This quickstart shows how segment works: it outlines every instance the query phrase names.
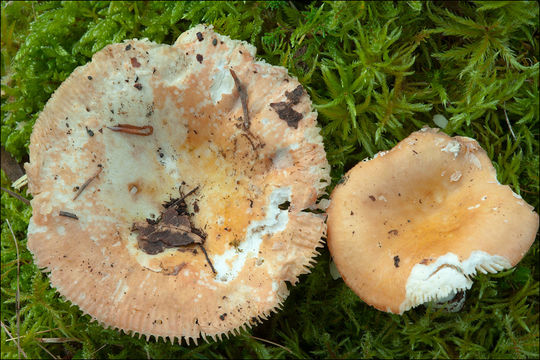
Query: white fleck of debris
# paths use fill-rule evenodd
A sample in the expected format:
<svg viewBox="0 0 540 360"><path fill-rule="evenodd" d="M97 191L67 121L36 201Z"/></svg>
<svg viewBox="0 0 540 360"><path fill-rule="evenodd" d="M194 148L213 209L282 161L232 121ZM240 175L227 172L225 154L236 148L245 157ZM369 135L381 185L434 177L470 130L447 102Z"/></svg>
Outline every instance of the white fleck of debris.
<svg viewBox="0 0 540 360"><path fill-rule="evenodd" d="M467 153L466 156L471 163L475 165L478 169L482 169L482 166L479 160L475 155L471 153Z"/></svg>
<svg viewBox="0 0 540 360"><path fill-rule="evenodd" d="M448 143L441 151L446 152L448 152L454 154L454 158L458 158L457 157L460 151L461 146L459 143L459 142L453 140L449 142Z"/></svg>
<svg viewBox="0 0 540 360"><path fill-rule="evenodd" d="M461 172L458 170L457 170L450 176L450 180L451 182L455 182L459 181L462 176Z"/></svg>
<svg viewBox="0 0 540 360"><path fill-rule="evenodd" d="M446 170L444 170L441 174L441 176L444 176L446 174Z"/></svg>
<svg viewBox="0 0 540 360"><path fill-rule="evenodd" d="M412 146L416 144L417 140L415 139L408 139L407 141L408 145Z"/></svg>
<svg viewBox="0 0 540 360"><path fill-rule="evenodd" d="M377 198L382 201L387 202L387 199L382 195L381 195Z"/></svg>
<svg viewBox="0 0 540 360"><path fill-rule="evenodd" d="M220 216L217 221L218 226L219 225L223 225L224 223L224 218Z"/></svg>
<svg viewBox="0 0 540 360"><path fill-rule="evenodd" d="M486 195L482 197L481 200L484 201L487 199L487 195Z"/></svg>
<svg viewBox="0 0 540 360"><path fill-rule="evenodd" d="M443 129L447 126L448 122L448 121L445 116L444 116L440 114L437 114L433 116L433 121L436 125L442 129Z"/></svg>
<svg viewBox="0 0 540 360"><path fill-rule="evenodd" d="M437 146L441 145L444 141L444 139L439 137L435 139L435 145Z"/></svg>
<svg viewBox="0 0 540 360"><path fill-rule="evenodd" d="M137 186L132 186L130 190L131 195L132 194L136 194L138 191L138 190Z"/></svg>
<svg viewBox="0 0 540 360"><path fill-rule="evenodd" d="M504 223L508 223L508 219L504 219Z"/></svg>
<svg viewBox="0 0 540 360"><path fill-rule="evenodd" d="M373 158L374 159L378 157L382 157L388 153L390 151L381 151L377 153L376 153Z"/></svg>
<svg viewBox="0 0 540 360"><path fill-rule="evenodd" d="M466 208L469 210L472 210L477 208L480 207L480 204L475 204L477 205Z"/></svg>
<svg viewBox="0 0 540 360"><path fill-rule="evenodd" d="M498 209L498 207L496 207L492 208L493 211L497 211Z"/></svg>

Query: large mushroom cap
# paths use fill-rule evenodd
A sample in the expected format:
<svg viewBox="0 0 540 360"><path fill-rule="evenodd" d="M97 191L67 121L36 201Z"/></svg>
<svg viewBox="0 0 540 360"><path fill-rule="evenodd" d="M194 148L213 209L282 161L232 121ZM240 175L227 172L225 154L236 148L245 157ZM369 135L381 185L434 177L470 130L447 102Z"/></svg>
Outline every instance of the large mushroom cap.
<svg viewBox="0 0 540 360"><path fill-rule="evenodd" d="M94 55L92 62L76 69L54 94L37 121L31 138L30 163L26 165L32 199L33 213L28 232L28 244L38 266L50 271L51 284L64 296L103 324L128 331L159 337L197 339L200 335L218 336L268 315L289 295L285 281L295 283L299 275L306 272L325 231L324 216L301 210L314 206L329 180L329 169L310 99L297 80L287 75L286 69L254 60L255 48L249 44L218 35L209 28L199 25L181 35L173 46L160 45L144 40L134 40L108 46Z"/></svg>
<svg viewBox="0 0 540 360"><path fill-rule="evenodd" d="M333 190L328 211L328 245L334 260L345 281L364 301L380 310L396 313L401 313L426 301L440 300L457 291L469 289L472 284L470 277L478 272L495 272L515 265L525 254L534 240L538 225L538 214L508 187L498 183L495 170L485 152L474 139L463 137L450 137L433 129L426 128L412 134L389 151L380 153L372 160L359 163L345 175L343 182Z"/></svg>

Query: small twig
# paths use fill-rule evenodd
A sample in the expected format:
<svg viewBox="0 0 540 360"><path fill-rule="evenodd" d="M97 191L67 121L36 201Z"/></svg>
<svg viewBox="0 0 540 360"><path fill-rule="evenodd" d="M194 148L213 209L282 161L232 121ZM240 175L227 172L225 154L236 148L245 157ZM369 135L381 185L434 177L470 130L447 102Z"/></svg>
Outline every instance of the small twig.
<svg viewBox="0 0 540 360"><path fill-rule="evenodd" d="M47 349L38 342L35 343L46 352L54 359L59 359L54 355Z"/></svg>
<svg viewBox="0 0 540 360"><path fill-rule="evenodd" d="M285 350L289 352L289 353L294 355L294 353L288 348L284 346L279 344L272 341L257 337L251 335L247 335L247 336L257 340L265 342L272 345L276 346Z"/></svg>
<svg viewBox="0 0 540 360"><path fill-rule="evenodd" d="M11 340L15 340L14 339L6 325L1 321L0 320L0 324L6 333L10 338ZM20 346L19 342L17 342L18 346L19 349L21 353L22 353L25 358L29 358Z"/></svg>
<svg viewBox="0 0 540 360"><path fill-rule="evenodd" d="M211 261L210 260L205 248L204 247L200 242L199 245L205 256L207 261L209 264L213 273L216 274L216 272Z"/></svg>
<svg viewBox="0 0 540 360"><path fill-rule="evenodd" d="M72 218L76 220L78 220L79 219L77 215L66 211L60 210L59 212L59 216L62 216Z"/></svg>
<svg viewBox="0 0 540 360"><path fill-rule="evenodd" d="M197 186L186 194L182 196L166 206L168 208L172 206L177 204L177 203L182 201L192 194L196 191L198 190L199 186Z"/></svg>
<svg viewBox="0 0 540 360"><path fill-rule="evenodd" d="M244 117L243 126L246 131L250 128L250 122L247 101L248 100L247 93L245 86L241 83L236 74L232 69L229 69L235 83L241 101Z"/></svg>
<svg viewBox="0 0 540 360"><path fill-rule="evenodd" d="M503 104L503 109L505 116L506 121L509 128L512 136L515 139L513 140L517 140L517 139L514 133L512 128L506 111L506 106L504 101Z"/></svg>
<svg viewBox="0 0 540 360"><path fill-rule="evenodd" d="M109 129L113 131L123 132L125 133L142 136L148 136L152 134L153 132L153 127L149 125L143 126L141 127L128 124L119 124L116 126L110 127L106 127Z"/></svg>
<svg viewBox="0 0 540 360"><path fill-rule="evenodd" d="M254 150L258 149L257 148L248 134L244 133L240 134L244 136L247 138L253 149Z"/></svg>
<svg viewBox="0 0 540 360"><path fill-rule="evenodd" d="M85 188L102 172L103 168L102 166L99 166L99 168L95 175L94 175L91 177L82 185L81 186L74 197L73 200L76 200Z"/></svg>
<svg viewBox="0 0 540 360"><path fill-rule="evenodd" d="M243 122L242 124L243 130L247 133L242 135L246 136L252 147L255 151L260 145L260 143L256 146L251 138L258 140L256 136L250 132L250 126L251 122L249 117L248 102L248 97L246 87L241 83L233 69L229 69L235 83L236 88L239 94L243 111Z"/></svg>
<svg viewBox="0 0 540 360"><path fill-rule="evenodd" d="M7 224L12 235L13 240L15 244L16 249L17 263L17 271L16 294L16 310L17 332L17 337L18 357L20 360L20 354L21 350L19 337L20 339L20 291L19 287L20 275L20 258L18 244L17 240L10 224L9 219L6 219Z"/></svg>
<svg viewBox="0 0 540 360"><path fill-rule="evenodd" d="M82 342L81 340L73 338L36 338L37 341L41 343L58 343L77 342Z"/></svg>
<svg viewBox="0 0 540 360"><path fill-rule="evenodd" d="M0 187L1 190L5 192L6 192L13 197L14 197L28 205L30 205L30 201L29 200L14 192L10 190L3 187Z"/></svg>

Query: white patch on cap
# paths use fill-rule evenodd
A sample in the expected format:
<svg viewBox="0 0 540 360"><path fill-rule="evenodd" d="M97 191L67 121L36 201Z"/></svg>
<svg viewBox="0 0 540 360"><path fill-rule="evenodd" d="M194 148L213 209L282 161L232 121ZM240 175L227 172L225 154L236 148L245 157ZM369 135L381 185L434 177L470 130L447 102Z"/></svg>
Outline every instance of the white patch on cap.
<svg viewBox="0 0 540 360"><path fill-rule="evenodd" d="M459 142L453 140L449 142L448 142L446 146L445 147L441 149L441 151L446 152L452 153L456 159L460 151L461 146Z"/></svg>
<svg viewBox="0 0 540 360"><path fill-rule="evenodd" d="M46 233L47 232L49 228L46 226L37 226L33 220L33 217L32 217L29 222L28 230L28 234Z"/></svg>
<svg viewBox="0 0 540 360"><path fill-rule="evenodd" d="M126 294L129 288L127 284L123 281L125 280L122 280L118 281L117 286L112 296L114 303L116 304L121 301L121 300Z"/></svg>
<svg viewBox="0 0 540 360"><path fill-rule="evenodd" d="M443 138L439 137L437 137L434 141L436 146L438 146L442 144L445 140Z"/></svg>
<svg viewBox="0 0 540 360"><path fill-rule="evenodd" d="M482 169L482 166L479 159L473 154L469 152L466 155L466 157L469 161L470 162L474 165L479 169Z"/></svg>
<svg viewBox="0 0 540 360"><path fill-rule="evenodd" d="M377 153L373 156L373 160L374 159L378 157L382 157L388 153L390 151L381 151Z"/></svg>
<svg viewBox="0 0 540 360"><path fill-rule="evenodd" d="M470 289L473 283L470 277L475 275L477 271L484 273L495 273L504 269L512 267L510 263L505 257L498 255L491 255L483 251L477 250L472 252L468 259L460 262L457 255L450 253L441 256L434 262L428 265L416 264L411 271L406 284L406 298L401 304L399 309L401 313L426 302L431 301L438 301L448 296L453 292L457 291Z"/></svg>
<svg viewBox="0 0 540 360"><path fill-rule="evenodd" d="M269 204L266 209L266 216L263 220L253 221L248 226L245 239L241 242L237 249L229 249L220 255L214 255L211 260L217 273L215 280L226 283L236 278L242 269L248 257L252 258L258 256L258 252L264 235L277 233L285 229L289 220L288 211L279 209L280 204L291 199L291 187L283 187L272 190L274 191L270 195Z"/></svg>
<svg viewBox="0 0 540 360"><path fill-rule="evenodd" d="M284 147L277 150L272 158L272 162L275 169L285 169L289 167L293 166L293 157L291 156L290 147Z"/></svg>
<svg viewBox="0 0 540 360"><path fill-rule="evenodd" d="M451 182L455 182L459 181L462 176L462 173L458 170L457 170L450 176L450 180Z"/></svg>
<svg viewBox="0 0 540 360"><path fill-rule="evenodd" d="M210 87L210 96L213 103L215 104L222 99L222 94L231 94L235 86L234 81L229 69L224 67L225 63L225 59L221 58L216 65L218 71L212 75L212 83Z"/></svg>

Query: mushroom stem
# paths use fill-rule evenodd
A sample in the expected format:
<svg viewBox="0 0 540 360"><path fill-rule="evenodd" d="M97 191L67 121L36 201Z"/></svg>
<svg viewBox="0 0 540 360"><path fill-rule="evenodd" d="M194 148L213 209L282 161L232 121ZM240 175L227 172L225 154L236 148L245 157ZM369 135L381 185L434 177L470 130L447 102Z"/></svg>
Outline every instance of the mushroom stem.
<svg viewBox="0 0 540 360"><path fill-rule="evenodd" d="M450 312L459 312L463 307L465 302L466 296L466 290L454 290L447 296L436 301L431 302L434 308L443 308Z"/></svg>

